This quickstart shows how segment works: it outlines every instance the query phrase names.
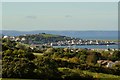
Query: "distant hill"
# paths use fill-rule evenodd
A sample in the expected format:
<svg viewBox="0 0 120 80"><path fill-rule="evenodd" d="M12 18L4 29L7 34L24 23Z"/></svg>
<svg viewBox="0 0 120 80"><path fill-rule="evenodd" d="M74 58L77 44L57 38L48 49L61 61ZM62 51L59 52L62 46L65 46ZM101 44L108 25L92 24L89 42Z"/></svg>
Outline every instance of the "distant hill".
<svg viewBox="0 0 120 80"><path fill-rule="evenodd" d="M68 40L72 39L69 37L58 35L48 34L44 33L41 33L37 34L31 34L16 36L19 37L19 40L17 40L27 44L43 44L48 43L62 41ZM24 39L23 40L23 38L24 38Z"/></svg>

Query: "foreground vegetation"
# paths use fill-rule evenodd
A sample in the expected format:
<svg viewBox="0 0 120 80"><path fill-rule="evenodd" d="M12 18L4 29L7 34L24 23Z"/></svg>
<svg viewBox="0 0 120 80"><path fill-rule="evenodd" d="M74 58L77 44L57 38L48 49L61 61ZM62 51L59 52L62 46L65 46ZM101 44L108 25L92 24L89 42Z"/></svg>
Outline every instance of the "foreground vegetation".
<svg viewBox="0 0 120 80"><path fill-rule="evenodd" d="M119 50L113 51L104 51L98 52L100 51L95 51L83 49L80 49L78 52L78 49L73 49L73 50L66 48L41 48L37 51L32 49L28 46L24 45L21 47L20 43L15 42L7 39L2 39L2 51L3 49L2 56L2 64L3 62L2 69L2 77L5 78L27 79L33 79L52 80L78 80L82 79L87 80L100 80L106 78L112 78L119 79L120 77L120 63L113 65L114 66L110 68L103 65L97 63L98 60L103 60L120 61L120 52Z"/></svg>
<svg viewBox="0 0 120 80"><path fill-rule="evenodd" d="M75 69L63 68L59 68L58 67L59 71L63 72L65 69L66 71L69 70L67 71L71 70L71 72L81 73L82 72L87 75L92 76L94 77L92 78L101 79L105 79L103 78L107 79L106 78L116 79L120 79L120 76L113 75L109 74L100 73L92 72L85 70Z"/></svg>

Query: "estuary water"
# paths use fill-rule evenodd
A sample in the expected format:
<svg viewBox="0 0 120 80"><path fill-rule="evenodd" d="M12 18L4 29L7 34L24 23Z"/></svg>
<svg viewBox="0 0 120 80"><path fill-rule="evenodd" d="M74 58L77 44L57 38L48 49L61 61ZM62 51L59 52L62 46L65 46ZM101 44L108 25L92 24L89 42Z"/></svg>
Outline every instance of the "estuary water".
<svg viewBox="0 0 120 80"><path fill-rule="evenodd" d="M80 46L76 45L78 46L72 45L74 46L52 46L55 48L64 48L68 47L75 48L81 48L85 49L83 48L92 49L109 49L107 48L114 49L118 49L120 47L117 45L107 45L109 46L105 45L78 45Z"/></svg>

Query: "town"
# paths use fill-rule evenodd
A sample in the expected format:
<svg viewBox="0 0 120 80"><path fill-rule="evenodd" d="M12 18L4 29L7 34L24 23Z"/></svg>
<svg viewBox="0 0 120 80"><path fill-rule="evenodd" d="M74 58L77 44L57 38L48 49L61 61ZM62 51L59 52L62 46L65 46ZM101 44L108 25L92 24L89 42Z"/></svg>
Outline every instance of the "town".
<svg viewBox="0 0 120 80"><path fill-rule="evenodd" d="M57 36L59 35L56 36L51 34L41 33L37 35L27 35L15 36L11 36L3 35L2 38L5 39L10 39L11 41L15 41L26 44L33 45L42 46L40 45L49 46L65 46L80 45L117 45L120 43L116 41L104 40L89 40L85 39L75 38L63 36ZM51 35L47 37L46 36L46 35ZM33 37L33 38L30 37L34 36ZM41 35L43 36L40 36Z"/></svg>

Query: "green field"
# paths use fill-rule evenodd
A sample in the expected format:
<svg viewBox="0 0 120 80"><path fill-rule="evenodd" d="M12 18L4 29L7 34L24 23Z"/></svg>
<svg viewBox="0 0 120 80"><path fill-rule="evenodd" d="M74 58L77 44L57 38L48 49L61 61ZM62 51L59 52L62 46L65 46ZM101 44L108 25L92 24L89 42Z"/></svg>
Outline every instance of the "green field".
<svg viewBox="0 0 120 80"><path fill-rule="evenodd" d="M82 73L89 75L94 77L92 78L95 78L101 80L120 80L120 76L113 75L109 74L100 73L92 72L84 70L75 69L63 68L58 68L59 71L63 72L65 70L70 70L72 72L79 73L83 72Z"/></svg>
<svg viewBox="0 0 120 80"><path fill-rule="evenodd" d="M115 79L113 78L117 79L120 79L120 76L112 75L110 74L98 73L86 71L83 70L82 72L85 74L87 74L93 76L95 78L100 78L104 79L108 78Z"/></svg>
<svg viewBox="0 0 120 80"><path fill-rule="evenodd" d="M46 34L39 34L46 38L51 37L58 37L58 35Z"/></svg>

